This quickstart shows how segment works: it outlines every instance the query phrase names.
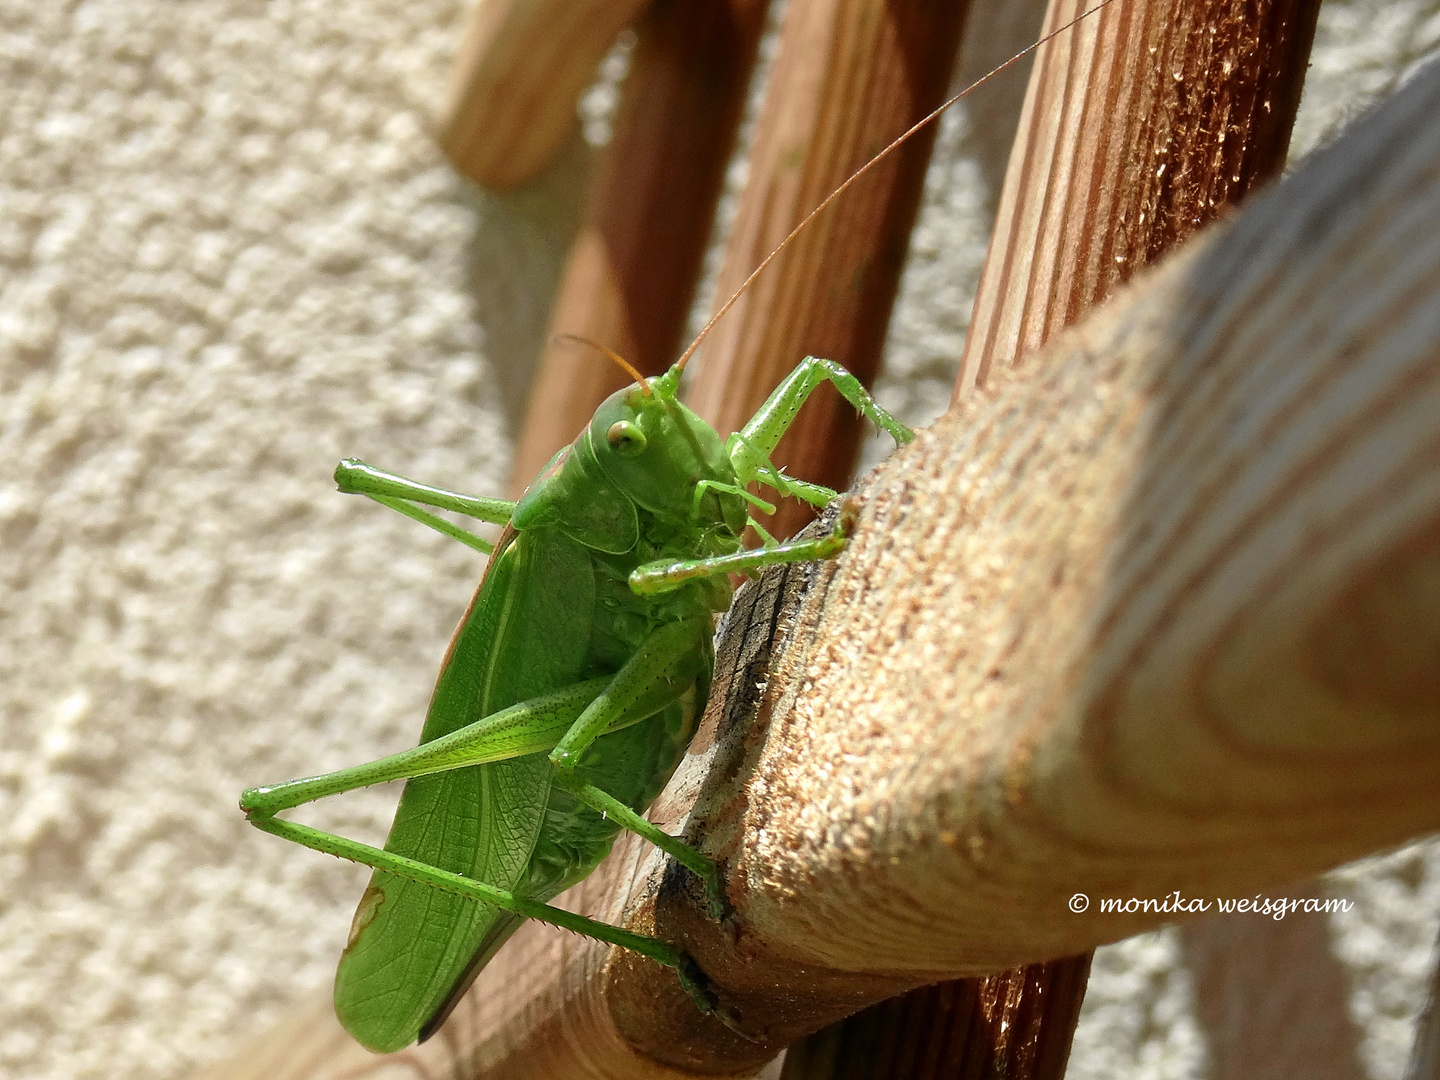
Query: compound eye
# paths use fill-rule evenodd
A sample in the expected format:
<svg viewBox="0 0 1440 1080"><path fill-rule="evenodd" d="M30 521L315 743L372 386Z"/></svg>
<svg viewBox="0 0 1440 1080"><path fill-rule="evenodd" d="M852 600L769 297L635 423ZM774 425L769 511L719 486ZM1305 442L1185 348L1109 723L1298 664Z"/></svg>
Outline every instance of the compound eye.
<svg viewBox="0 0 1440 1080"><path fill-rule="evenodd" d="M631 421L621 420L611 425L607 432L607 443L614 452L625 457L632 457L644 451L646 444L646 438L640 427Z"/></svg>

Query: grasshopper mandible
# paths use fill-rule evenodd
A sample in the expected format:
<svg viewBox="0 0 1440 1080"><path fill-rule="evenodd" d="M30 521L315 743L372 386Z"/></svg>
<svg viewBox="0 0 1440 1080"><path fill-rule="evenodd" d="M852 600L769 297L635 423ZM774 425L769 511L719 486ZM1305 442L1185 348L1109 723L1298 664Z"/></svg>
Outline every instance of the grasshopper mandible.
<svg viewBox="0 0 1440 1080"><path fill-rule="evenodd" d="M750 508L775 509L749 489L757 484L823 509L840 497L835 491L784 475L769 458L809 393L827 380L863 415L904 445L914 434L879 407L855 377L831 361L807 356L740 430L724 438L678 399L681 374L699 341L782 249L858 178L979 84L1107 3L1102 0L935 109L832 192L758 267L669 371L648 379L601 346L635 381L603 402L576 440L556 454L518 502L461 495L348 460L334 474L341 492L362 494L493 556L443 661L418 747L358 767L243 792L240 805L255 827L314 849L368 865L375 871L355 915L335 983L335 1009L345 1027L367 1048L388 1053L434 1033L481 969L525 918L535 918L635 951L673 968L702 1012L717 1004L697 966L676 946L549 906L547 901L591 873L623 827L656 845L700 877L717 918L725 911L719 872L711 860L642 817L677 767L704 709L713 662L712 617L728 608L733 593L727 574L833 557L845 547L849 525L843 515L827 536L776 543L750 517ZM407 782L384 850L279 818L278 813L333 794L401 778ZM425 508L429 507L505 526L494 546ZM766 539L763 547L746 550L741 539L748 525Z"/></svg>

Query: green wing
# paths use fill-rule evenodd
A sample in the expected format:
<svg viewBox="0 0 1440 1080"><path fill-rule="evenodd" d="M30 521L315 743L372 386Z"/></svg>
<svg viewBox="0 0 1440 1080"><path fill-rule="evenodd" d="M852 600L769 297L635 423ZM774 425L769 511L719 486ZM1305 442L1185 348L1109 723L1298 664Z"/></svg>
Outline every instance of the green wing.
<svg viewBox="0 0 1440 1080"><path fill-rule="evenodd" d="M504 535L443 664L420 741L427 742L514 703L569 685L582 677L595 598L594 572L587 550L555 529L540 528ZM408 1045L453 1003L454 989L466 982L521 921L492 907L377 871L359 905L335 979L335 1011L348 1031L371 1050L389 1052ZM552 769L545 754L532 755L407 781L385 849L509 890L524 881L551 795Z"/></svg>

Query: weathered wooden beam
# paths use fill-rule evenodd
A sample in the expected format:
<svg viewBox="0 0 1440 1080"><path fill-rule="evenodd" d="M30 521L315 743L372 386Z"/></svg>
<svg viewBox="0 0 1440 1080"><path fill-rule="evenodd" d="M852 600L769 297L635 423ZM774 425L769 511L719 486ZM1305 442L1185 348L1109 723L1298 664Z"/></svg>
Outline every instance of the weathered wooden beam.
<svg viewBox="0 0 1440 1080"><path fill-rule="evenodd" d="M638 16L648 0L481 0L475 8L453 68L447 100L437 120L437 137L447 156L460 172L496 191L503 191L527 182L547 166L576 123L576 101L620 31Z"/></svg>
<svg viewBox="0 0 1440 1080"><path fill-rule="evenodd" d="M578 335L617 351L645 374L659 374L677 358L748 88L769 0L655 0L637 24L629 71L616 106L611 140L599 155L580 230L569 252L516 450L510 494L517 497L559 448L574 439L604 398L629 380L622 370L594 351L559 339L562 334Z"/></svg>
<svg viewBox="0 0 1440 1080"><path fill-rule="evenodd" d="M765 697L770 729L742 791L744 813L727 858L731 897L755 941L773 941L789 960L844 971L990 967L1127 935L1166 920L1155 913L1070 912L1068 897L1255 889L1281 883L1440 826L1440 664L1440 126L1440 69L1428 71L1304 170L1200 241L926 432L867 485L855 543L837 565L822 567Z"/></svg>
<svg viewBox="0 0 1440 1080"><path fill-rule="evenodd" d="M266 1076L450 1075L647 1077L745 1073L777 1045L904 987L1076 952L1164 922L1168 912L1105 913L1102 899L1249 896L1440 825L1440 259L1440 69L1430 68L1303 169L1220 225L949 414L872 477L851 548L836 565L778 575L751 591L730 627L731 673L713 696L713 723L659 808L723 861L735 915L720 927L706 918L688 881L639 843L626 842L573 899L595 914L657 931L691 949L754 1042L698 1016L665 970L539 926L512 941L534 959L528 980L482 978L440 1037L406 1055L374 1060L315 1025L295 1029L303 1051L268 1050ZM752 666L777 637L763 601L778 589L805 587L800 608L784 626L771 677L755 686ZM1091 898L1083 914L1067 906L1077 892Z"/></svg>
<svg viewBox="0 0 1440 1080"><path fill-rule="evenodd" d="M532 989L478 996L480 1037L499 1075L575 1075L577 1060L605 1075L669 1075L651 1057L691 1071L738 1071L808 1029L911 985L1080 951L1161 923L1169 912L1102 912L1102 899L1247 896L1440 826L1440 681L1440 225L1440 72L1430 72L1239 218L1223 224L937 424L883 467L865 491L856 541L838 565L818 571L764 689L743 683L759 656L743 654L713 703L740 705L670 792L670 819L698 800L689 831L724 861L736 918L718 928L693 906L682 874L663 889L661 860L627 842L580 898L590 909L687 943L759 1044L695 1018L682 994L644 961L552 937L557 971ZM774 610L761 606L731 640L768 643ZM1067 901L1083 891L1092 903L1077 915Z"/></svg>
<svg viewBox="0 0 1440 1080"><path fill-rule="evenodd" d="M724 302L807 215L858 169L944 100L969 5L966 0L793 0L787 14L749 164L749 178L727 244L717 288L717 303ZM779 255L713 330L697 363L688 403L721 432L737 431L805 354L832 358L870 385L878 365L937 128L932 124L855 185ZM853 409L826 385L815 393L778 448L775 461L794 475L834 487L845 487L853 471L863 425ZM811 519L809 509L789 500L767 527L784 537Z"/></svg>
<svg viewBox="0 0 1440 1080"><path fill-rule="evenodd" d="M1110 5L1045 45L1031 78L957 385L957 398L985 380L988 372L1034 350L1143 268L1281 172L1285 160L1319 11L1319 0L1127 0ZM1059 27L1095 5L1093 0L1052 0L1045 28Z"/></svg>
<svg viewBox="0 0 1440 1080"><path fill-rule="evenodd" d="M1281 172L1299 101L1319 9L1319 0L1128 0L1094 11L1094 0L1052 0L1044 23L1047 34L1082 19L1041 48L1033 68L954 394L960 401L994 368L1008 366L1084 316L1122 284ZM1087 952L985 977L965 996L973 1005L964 1023L988 1049L970 1048L945 1075L956 1080L1002 1075L1017 1080L1058 1080L1064 1074L1092 960ZM923 989L908 996L921 1008L928 1007Z"/></svg>

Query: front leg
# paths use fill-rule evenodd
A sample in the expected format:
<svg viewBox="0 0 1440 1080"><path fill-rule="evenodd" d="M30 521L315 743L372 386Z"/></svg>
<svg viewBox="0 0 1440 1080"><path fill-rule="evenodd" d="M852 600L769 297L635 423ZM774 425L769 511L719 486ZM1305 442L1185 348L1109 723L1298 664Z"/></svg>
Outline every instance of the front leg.
<svg viewBox="0 0 1440 1080"><path fill-rule="evenodd" d="M835 362L817 357L806 357L780 384L761 406L746 425L727 440L727 452L742 485L758 480L769 484L778 473L768 459L810 394L823 382L829 380L849 403L902 445L914 439L914 433L879 407L857 378Z"/></svg>
<svg viewBox="0 0 1440 1080"><path fill-rule="evenodd" d="M842 512L830 534L820 537L793 539L763 547L695 560L660 561L644 564L630 574L629 583L632 590L640 595L652 595L674 590L689 580L728 574L749 574L773 565L831 559L844 550L854 521Z"/></svg>

